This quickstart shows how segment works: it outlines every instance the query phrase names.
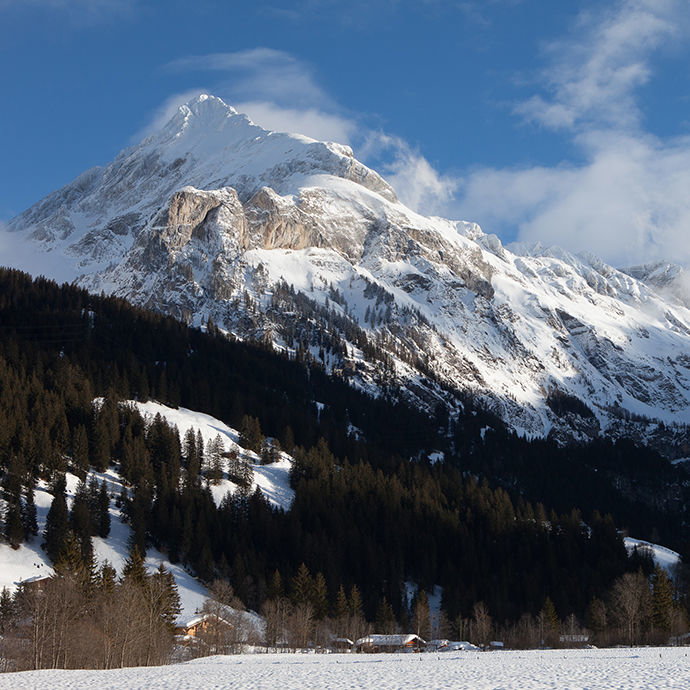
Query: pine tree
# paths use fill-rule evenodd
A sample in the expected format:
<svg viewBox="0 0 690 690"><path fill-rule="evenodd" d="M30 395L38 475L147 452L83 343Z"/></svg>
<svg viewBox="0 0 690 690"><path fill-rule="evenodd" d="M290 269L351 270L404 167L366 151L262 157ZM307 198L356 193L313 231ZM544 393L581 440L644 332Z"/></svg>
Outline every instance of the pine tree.
<svg viewBox="0 0 690 690"><path fill-rule="evenodd" d="M363 616L363 611L362 600L359 588L355 585L353 585L350 591L349 604L349 611L351 616Z"/></svg>
<svg viewBox="0 0 690 690"><path fill-rule="evenodd" d="M54 497L46 518L46 525L44 533L44 548L50 560L54 563L58 560L66 543L69 531L69 519L67 505L65 497L65 482L64 476L55 484L54 491Z"/></svg>
<svg viewBox="0 0 690 690"><path fill-rule="evenodd" d="M244 448L255 452L260 453L264 438L258 418L247 415L244 415L240 426L240 434L239 443Z"/></svg>
<svg viewBox="0 0 690 690"><path fill-rule="evenodd" d="M652 577L653 594L652 592L652 621L655 629L665 632L670 631L674 604L673 585L670 579L664 570L657 564Z"/></svg>
<svg viewBox="0 0 690 690"><path fill-rule="evenodd" d="M75 467L83 472L88 471L89 463L89 446L88 435L85 426L80 424L74 428L72 435L72 457Z"/></svg>
<svg viewBox="0 0 690 690"><path fill-rule="evenodd" d="M57 575L61 577L68 577L72 579L86 590L94 580L94 564L92 556L85 558L82 548L82 542L72 533L69 531L59 557L55 563L54 568Z"/></svg>
<svg viewBox="0 0 690 690"><path fill-rule="evenodd" d="M380 602L376 611L375 620L376 632L384 634L392 634L396 632L397 627L393 610L385 595ZM421 633L416 633L423 637Z"/></svg>
<svg viewBox="0 0 690 690"><path fill-rule="evenodd" d="M97 574L96 584L98 590L104 593L111 594L115 591L117 584L117 573L115 569L108 560L105 560Z"/></svg>
<svg viewBox="0 0 690 690"><path fill-rule="evenodd" d="M144 557L137 545L134 545L123 567L122 574L122 580L125 582L131 582L141 587L145 584L147 576Z"/></svg>
<svg viewBox="0 0 690 690"><path fill-rule="evenodd" d="M347 598L344 587L340 585L336 595L335 604L334 603L333 614L334 618L339 622L339 626L345 620L349 612Z"/></svg>
<svg viewBox="0 0 690 690"><path fill-rule="evenodd" d="M293 579L291 585L293 602L296 604L303 604L310 603L312 599L314 590L312 578L308 568L303 562L299 567L297 573Z"/></svg>
<svg viewBox="0 0 690 690"><path fill-rule="evenodd" d="M151 591L155 593L156 608L159 616L170 630L173 630L175 622L181 611L181 604L178 589L174 577L171 572L167 570L162 563L157 570L149 579L147 586Z"/></svg>
<svg viewBox="0 0 690 690"><path fill-rule="evenodd" d="M73 533L77 538L81 545L82 555L84 560L88 560L93 553L93 548L91 538L93 531L91 507L87 489L84 483L81 481L75 493L70 514L70 525Z"/></svg>
<svg viewBox="0 0 690 690"><path fill-rule="evenodd" d="M208 459L207 463L208 467L207 474L208 480L215 485L219 484L223 476L223 469L222 460L225 449L221 435L217 434L210 443L207 451Z"/></svg>
<svg viewBox="0 0 690 690"><path fill-rule="evenodd" d="M559 625L559 621L555 606L550 597L547 597L539 616L540 621L542 644L551 645L555 644L557 634Z"/></svg>
<svg viewBox="0 0 690 690"><path fill-rule="evenodd" d="M25 536L26 541L30 541L32 537L38 534L37 512L34 497L33 481L25 487L25 498L22 510L22 520L24 528Z"/></svg>
<svg viewBox="0 0 690 690"><path fill-rule="evenodd" d="M0 635L5 635L8 631L17 609L14 598L6 587L3 587L0 593Z"/></svg>
<svg viewBox="0 0 690 690"><path fill-rule="evenodd" d="M275 570L272 575L268 585L266 598L270 600L273 599L277 599L283 596L284 593L282 579L280 572L277 570Z"/></svg>
<svg viewBox="0 0 690 690"><path fill-rule="evenodd" d="M328 591L325 579L322 573L318 572L315 577L313 583L313 588L312 603L314 611L314 618L317 620L321 620L327 616L328 612Z"/></svg>
<svg viewBox="0 0 690 690"><path fill-rule="evenodd" d="M25 529L22 522L21 507L16 501L11 501L7 506L4 518L5 522L4 529L5 538L13 549L18 549L25 538Z"/></svg>

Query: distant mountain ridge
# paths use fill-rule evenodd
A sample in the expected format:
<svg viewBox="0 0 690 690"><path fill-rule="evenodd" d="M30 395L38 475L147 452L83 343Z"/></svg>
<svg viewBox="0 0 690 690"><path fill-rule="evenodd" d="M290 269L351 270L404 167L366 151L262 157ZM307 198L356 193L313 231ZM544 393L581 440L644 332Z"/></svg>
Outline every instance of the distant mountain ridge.
<svg viewBox="0 0 690 690"><path fill-rule="evenodd" d="M200 96L181 107L165 126L103 168L92 169L10 221L9 227L73 266L74 280L90 290L117 294L135 303L173 315L197 326L211 322L239 338L258 340L321 361L326 369L369 391L400 395L432 410L441 400L454 409L462 404L452 390L469 393L521 434L583 440L602 434L646 441L673 457L689 454L690 441L690 309L667 285L678 277L674 268L617 270L592 256L579 256L554 248L507 247L473 223L425 217L405 207L382 177L355 159L349 147L264 130L214 96Z"/></svg>

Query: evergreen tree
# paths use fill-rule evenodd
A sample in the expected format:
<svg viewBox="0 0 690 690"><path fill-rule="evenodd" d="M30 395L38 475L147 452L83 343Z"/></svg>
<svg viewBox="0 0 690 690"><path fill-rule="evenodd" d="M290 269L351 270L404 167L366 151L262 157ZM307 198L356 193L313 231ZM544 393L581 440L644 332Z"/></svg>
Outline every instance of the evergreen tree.
<svg viewBox="0 0 690 690"><path fill-rule="evenodd" d="M275 570L272 575L267 588L266 598L270 600L279 598L283 596L284 592L281 574L278 570Z"/></svg>
<svg viewBox="0 0 690 690"><path fill-rule="evenodd" d="M652 577L652 622L655 629L666 633L670 630L674 606L673 585L666 572L657 564Z"/></svg>
<svg viewBox="0 0 690 690"><path fill-rule="evenodd" d="M314 587L311 575L307 566L303 562L299 567L297 572L291 583L292 599L295 604L302 604L311 603L313 597Z"/></svg>
<svg viewBox="0 0 690 690"><path fill-rule="evenodd" d="M5 537L13 549L18 549L25 538L25 530L22 522L21 507L16 501L8 502L5 512L4 521L5 519L4 530Z"/></svg>
<svg viewBox="0 0 690 690"><path fill-rule="evenodd" d="M57 562L66 544L69 532L69 518L65 494L65 482L64 476L56 482L53 491L54 497L46 518L46 525L44 533L44 543L43 545L48 556L53 563Z"/></svg>
<svg viewBox="0 0 690 690"><path fill-rule="evenodd" d="M134 545L123 567L122 574L122 581L129 582L140 586L144 586L147 576L144 557L137 545Z"/></svg>
<svg viewBox="0 0 690 690"><path fill-rule="evenodd" d="M559 625L559 620L554 603L548 596L545 601L539 617L540 623L542 643L551 646L555 644Z"/></svg>
<svg viewBox="0 0 690 690"><path fill-rule="evenodd" d="M167 570L162 563L157 570L149 579L147 587L156 596L151 598L155 603L158 615L172 632L174 628L175 622L181 611L181 604L178 589L174 577L171 572Z"/></svg>
<svg viewBox="0 0 690 690"><path fill-rule="evenodd" d="M30 541L32 537L38 534L37 512L34 497L34 492L33 481L26 486L24 494L25 498L22 508L22 521L24 529L25 540Z"/></svg>
<svg viewBox="0 0 690 690"><path fill-rule="evenodd" d="M108 560L105 560L97 574L96 583L97 589L102 592L107 594L111 594L115 592L117 584L117 573L115 569Z"/></svg>
<svg viewBox="0 0 690 690"><path fill-rule="evenodd" d="M244 448L255 452L260 453L264 438L260 423L256 417L244 415L241 422L239 443Z"/></svg>
<svg viewBox="0 0 690 690"><path fill-rule="evenodd" d="M93 551L91 536L93 532L91 505L86 485L81 481L75 493L70 514L70 524L72 532L80 542L83 557L86 561L92 555Z"/></svg>
<svg viewBox="0 0 690 690"><path fill-rule="evenodd" d="M79 424L74 429L72 433L72 459L76 468L82 472L88 471L89 465L89 442L86 428L83 424Z"/></svg>
<svg viewBox="0 0 690 690"><path fill-rule="evenodd" d="M215 485L219 484L223 476L223 454L225 450L224 444L221 436L218 433L209 444L207 451L208 458L207 463L207 476L209 481Z"/></svg>
<svg viewBox="0 0 690 690"><path fill-rule="evenodd" d="M349 611L350 615L355 617L359 617L363 616L363 611L362 600L359 588L355 585L353 585L350 591L349 604Z"/></svg>
<svg viewBox="0 0 690 690"><path fill-rule="evenodd" d="M57 560L54 565L55 572L60 577L66 577L70 578L77 583L79 587L85 591L91 588L95 581L95 567L92 555L85 557L82 547L82 543L73 533L69 532L64 545Z"/></svg>
<svg viewBox="0 0 690 690"><path fill-rule="evenodd" d="M376 632L383 634L394 634L397 630L397 626L394 613L392 608L386 597L384 596L379 603L376 611L375 620Z"/></svg>
<svg viewBox="0 0 690 690"><path fill-rule="evenodd" d="M6 587L3 587L0 593L0 635L3 635L7 633L9 629L16 612L16 606L14 598Z"/></svg>
<svg viewBox="0 0 690 690"><path fill-rule="evenodd" d="M328 592L325 579L322 573L318 572L315 577L313 583L313 587L312 604L314 612L314 618L317 620L321 620L327 616L328 612Z"/></svg>
<svg viewBox="0 0 690 690"><path fill-rule="evenodd" d="M345 620L349 613L348 602L344 587L340 585L337 592L333 610L333 617L341 624Z"/></svg>

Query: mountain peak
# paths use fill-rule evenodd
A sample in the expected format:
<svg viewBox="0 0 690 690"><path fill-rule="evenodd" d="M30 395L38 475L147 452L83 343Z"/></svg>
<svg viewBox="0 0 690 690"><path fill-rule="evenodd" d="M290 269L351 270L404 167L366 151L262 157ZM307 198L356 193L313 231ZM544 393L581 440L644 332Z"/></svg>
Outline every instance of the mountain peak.
<svg viewBox="0 0 690 690"><path fill-rule="evenodd" d="M199 94L180 106L175 114L171 119L168 124L175 123L188 123L193 120L198 122L202 125L219 124L228 118L239 117L247 121L246 116L242 115L234 108L219 98L215 96L207 94Z"/></svg>

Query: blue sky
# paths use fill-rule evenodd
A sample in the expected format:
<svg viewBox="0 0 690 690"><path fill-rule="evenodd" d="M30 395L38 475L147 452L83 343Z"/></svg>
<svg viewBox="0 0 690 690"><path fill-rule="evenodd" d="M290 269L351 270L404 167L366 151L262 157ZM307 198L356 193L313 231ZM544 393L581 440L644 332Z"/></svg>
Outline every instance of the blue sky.
<svg viewBox="0 0 690 690"><path fill-rule="evenodd" d="M576 251L589 250L618 265L666 258L690 265L690 119L688 115L690 8L686 0L482 0L257 0L245 3L214 0L0 0L0 141L3 163L0 190L0 220L9 218L91 166L106 163L192 94L203 90L220 96L264 126L350 143L359 157L387 175L407 203L422 211L477 221L506 241L555 243Z"/></svg>

